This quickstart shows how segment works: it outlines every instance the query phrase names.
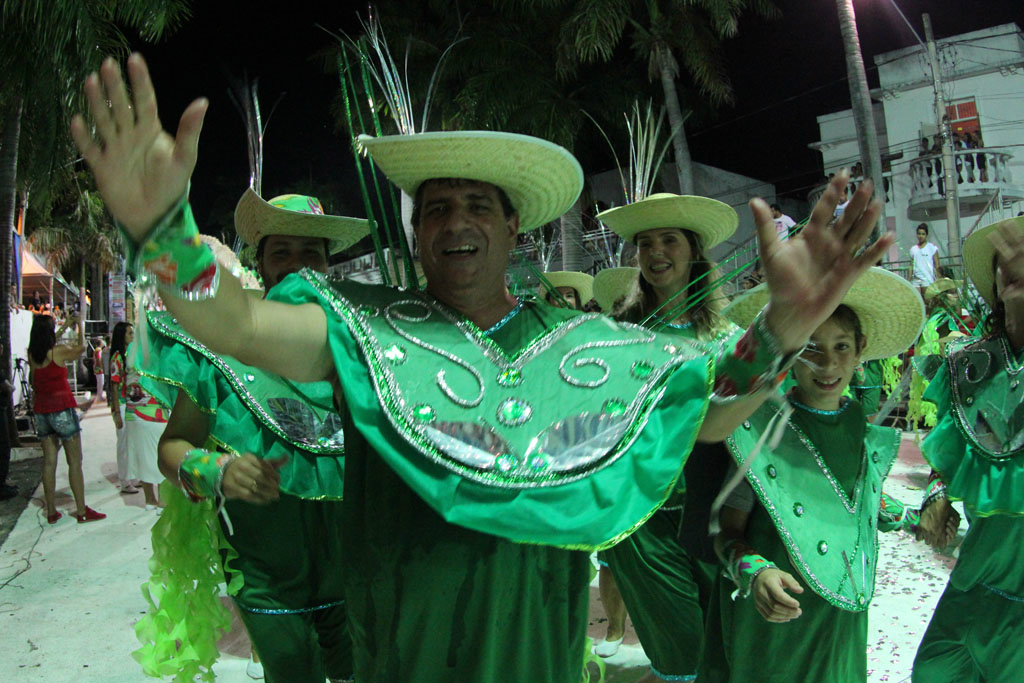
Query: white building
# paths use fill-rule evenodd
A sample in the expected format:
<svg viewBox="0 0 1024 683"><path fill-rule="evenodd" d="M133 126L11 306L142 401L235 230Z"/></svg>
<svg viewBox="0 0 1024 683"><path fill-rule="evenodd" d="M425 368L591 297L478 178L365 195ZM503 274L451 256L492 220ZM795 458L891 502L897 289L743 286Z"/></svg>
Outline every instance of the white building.
<svg viewBox="0 0 1024 683"><path fill-rule="evenodd" d="M1007 24L935 41L948 114L953 134L981 134L982 148L960 149L955 152L961 238L966 238L973 228L1024 211L1024 35L1016 24ZM915 227L923 221L929 225L931 238L945 255L947 242L946 201L941 180L941 155L922 152L922 137L933 143L936 133L934 88L927 55L920 44L874 57L879 72L880 88L873 91L874 115L887 183L886 222L897 234L898 244L890 255L891 260L905 260L914 241ZM821 152L826 175L860 161L851 110L818 116L821 140L810 145ZM817 189L808 199L813 202L824 188Z"/></svg>

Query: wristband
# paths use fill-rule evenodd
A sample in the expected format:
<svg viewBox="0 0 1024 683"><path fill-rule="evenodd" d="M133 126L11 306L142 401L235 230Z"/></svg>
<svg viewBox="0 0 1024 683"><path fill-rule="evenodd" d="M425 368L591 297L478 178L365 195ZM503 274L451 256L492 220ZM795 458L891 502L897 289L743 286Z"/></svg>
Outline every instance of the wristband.
<svg viewBox="0 0 1024 683"><path fill-rule="evenodd" d="M198 502L221 495L221 490L224 474L228 464L238 456L227 453L216 453L197 448L188 451L178 470L180 484L187 496L194 502Z"/></svg>
<svg viewBox="0 0 1024 683"><path fill-rule="evenodd" d="M219 266L211 250L202 242L188 200L183 197L153 228L134 253L129 247L128 261L132 270L140 276L140 284L156 284L175 297L192 301L206 300L214 297L219 285L220 275ZM126 243L132 244L131 240L127 238Z"/></svg>
<svg viewBox="0 0 1024 683"><path fill-rule="evenodd" d="M746 544L735 538L724 547L723 554L729 559L726 563L726 572L729 577L736 585L738 589L732 594L733 600L737 597L745 598L749 597L755 580L758 575L769 568L778 568L775 564L763 557L755 553Z"/></svg>
<svg viewBox="0 0 1024 683"><path fill-rule="evenodd" d="M904 503L884 492L882 492L878 516L878 528L883 531L908 530L920 525L920 515L918 511L905 505Z"/></svg>
<svg viewBox="0 0 1024 683"><path fill-rule="evenodd" d="M947 498L946 485L936 473L933 473L928 484L925 489L925 494L920 509L922 512L932 503L939 499Z"/></svg>
<svg viewBox="0 0 1024 683"><path fill-rule="evenodd" d="M778 340L767 327L763 309L756 317L753 323L732 348L724 347L716 359L716 376L711 400L716 403L728 403L757 392L762 389L777 387L804 349L784 353Z"/></svg>

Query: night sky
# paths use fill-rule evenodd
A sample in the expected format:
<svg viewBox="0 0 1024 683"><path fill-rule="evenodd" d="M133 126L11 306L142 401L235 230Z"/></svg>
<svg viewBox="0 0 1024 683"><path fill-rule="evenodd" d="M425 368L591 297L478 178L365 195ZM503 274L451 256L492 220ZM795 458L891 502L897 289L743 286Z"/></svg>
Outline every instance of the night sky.
<svg viewBox="0 0 1024 683"><path fill-rule="evenodd" d="M327 206L328 211L361 213L351 174L352 163L345 136L337 132L328 107L338 88L335 77L326 73L317 52L336 40L321 28L359 32L355 13L366 8L365 3L315 3L319 9L304 8L303 3L276 3L259 13L254 3L196 2L192 20L172 38L157 46L137 44L150 63L164 125L172 131L183 108L196 96L211 98L192 193L193 204L205 232L227 221L248 180L245 133L241 118L227 95L229 78L257 77L265 117L277 100L266 136L263 189L266 197L289 191L314 192L318 182L339 185L340 206ZM741 19L739 36L725 44L736 95L735 103L687 123L693 159L775 183L781 192L801 198L821 175L820 156L806 145L818 139L815 116L850 107L845 63L834 0L776 0L784 17L768 22ZM930 12L935 34L938 38L1009 22L1024 25L1024 3L1018 0L896 0L922 37L921 12ZM855 0L858 26L870 87L878 86L871 56L917 43L888 0Z"/></svg>

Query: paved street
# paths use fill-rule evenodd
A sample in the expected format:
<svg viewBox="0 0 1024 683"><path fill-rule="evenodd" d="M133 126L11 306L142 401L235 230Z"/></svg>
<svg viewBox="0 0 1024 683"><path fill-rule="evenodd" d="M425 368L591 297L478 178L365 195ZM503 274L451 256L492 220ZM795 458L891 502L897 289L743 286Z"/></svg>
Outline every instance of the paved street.
<svg viewBox="0 0 1024 683"><path fill-rule="evenodd" d="M150 550L149 532L158 517L143 509L142 493L120 496L116 484L114 424L105 405L93 405L82 419L87 504L109 516L103 521L79 525L71 515L74 509L63 461L58 467L58 507L65 515L55 526L47 525L43 512L41 488L21 495L32 496L0 551L0 681L61 683L70 681L117 683L147 680L130 654L139 646L132 627L146 608L139 588L146 578ZM869 681L897 683L908 678L914 652L953 563L952 557L936 554L902 534L882 535L877 592L870 615ZM913 442L907 439L886 490L916 504L927 470ZM245 683L248 645L244 632L237 628L221 642L222 658L216 669L220 682ZM646 673L646 659L631 632L620 654L607 661L608 683L631 683ZM599 639L605 630L595 579L592 595L591 635ZM31 478L40 460L17 462L13 468Z"/></svg>

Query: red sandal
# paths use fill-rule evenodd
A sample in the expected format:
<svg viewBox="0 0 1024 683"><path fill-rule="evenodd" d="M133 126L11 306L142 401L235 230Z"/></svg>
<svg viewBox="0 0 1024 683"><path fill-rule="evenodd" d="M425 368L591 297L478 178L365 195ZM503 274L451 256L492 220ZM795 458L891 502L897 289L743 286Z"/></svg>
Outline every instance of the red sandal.
<svg viewBox="0 0 1024 683"><path fill-rule="evenodd" d="M55 524L58 520L62 518L63 514L58 511L54 512L54 513L47 515L47 520L50 525Z"/></svg>
<svg viewBox="0 0 1024 683"><path fill-rule="evenodd" d="M107 514L100 513L87 506L86 505L84 514L80 515L75 515L77 519L78 523L84 523L101 520L106 518Z"/></svg>

